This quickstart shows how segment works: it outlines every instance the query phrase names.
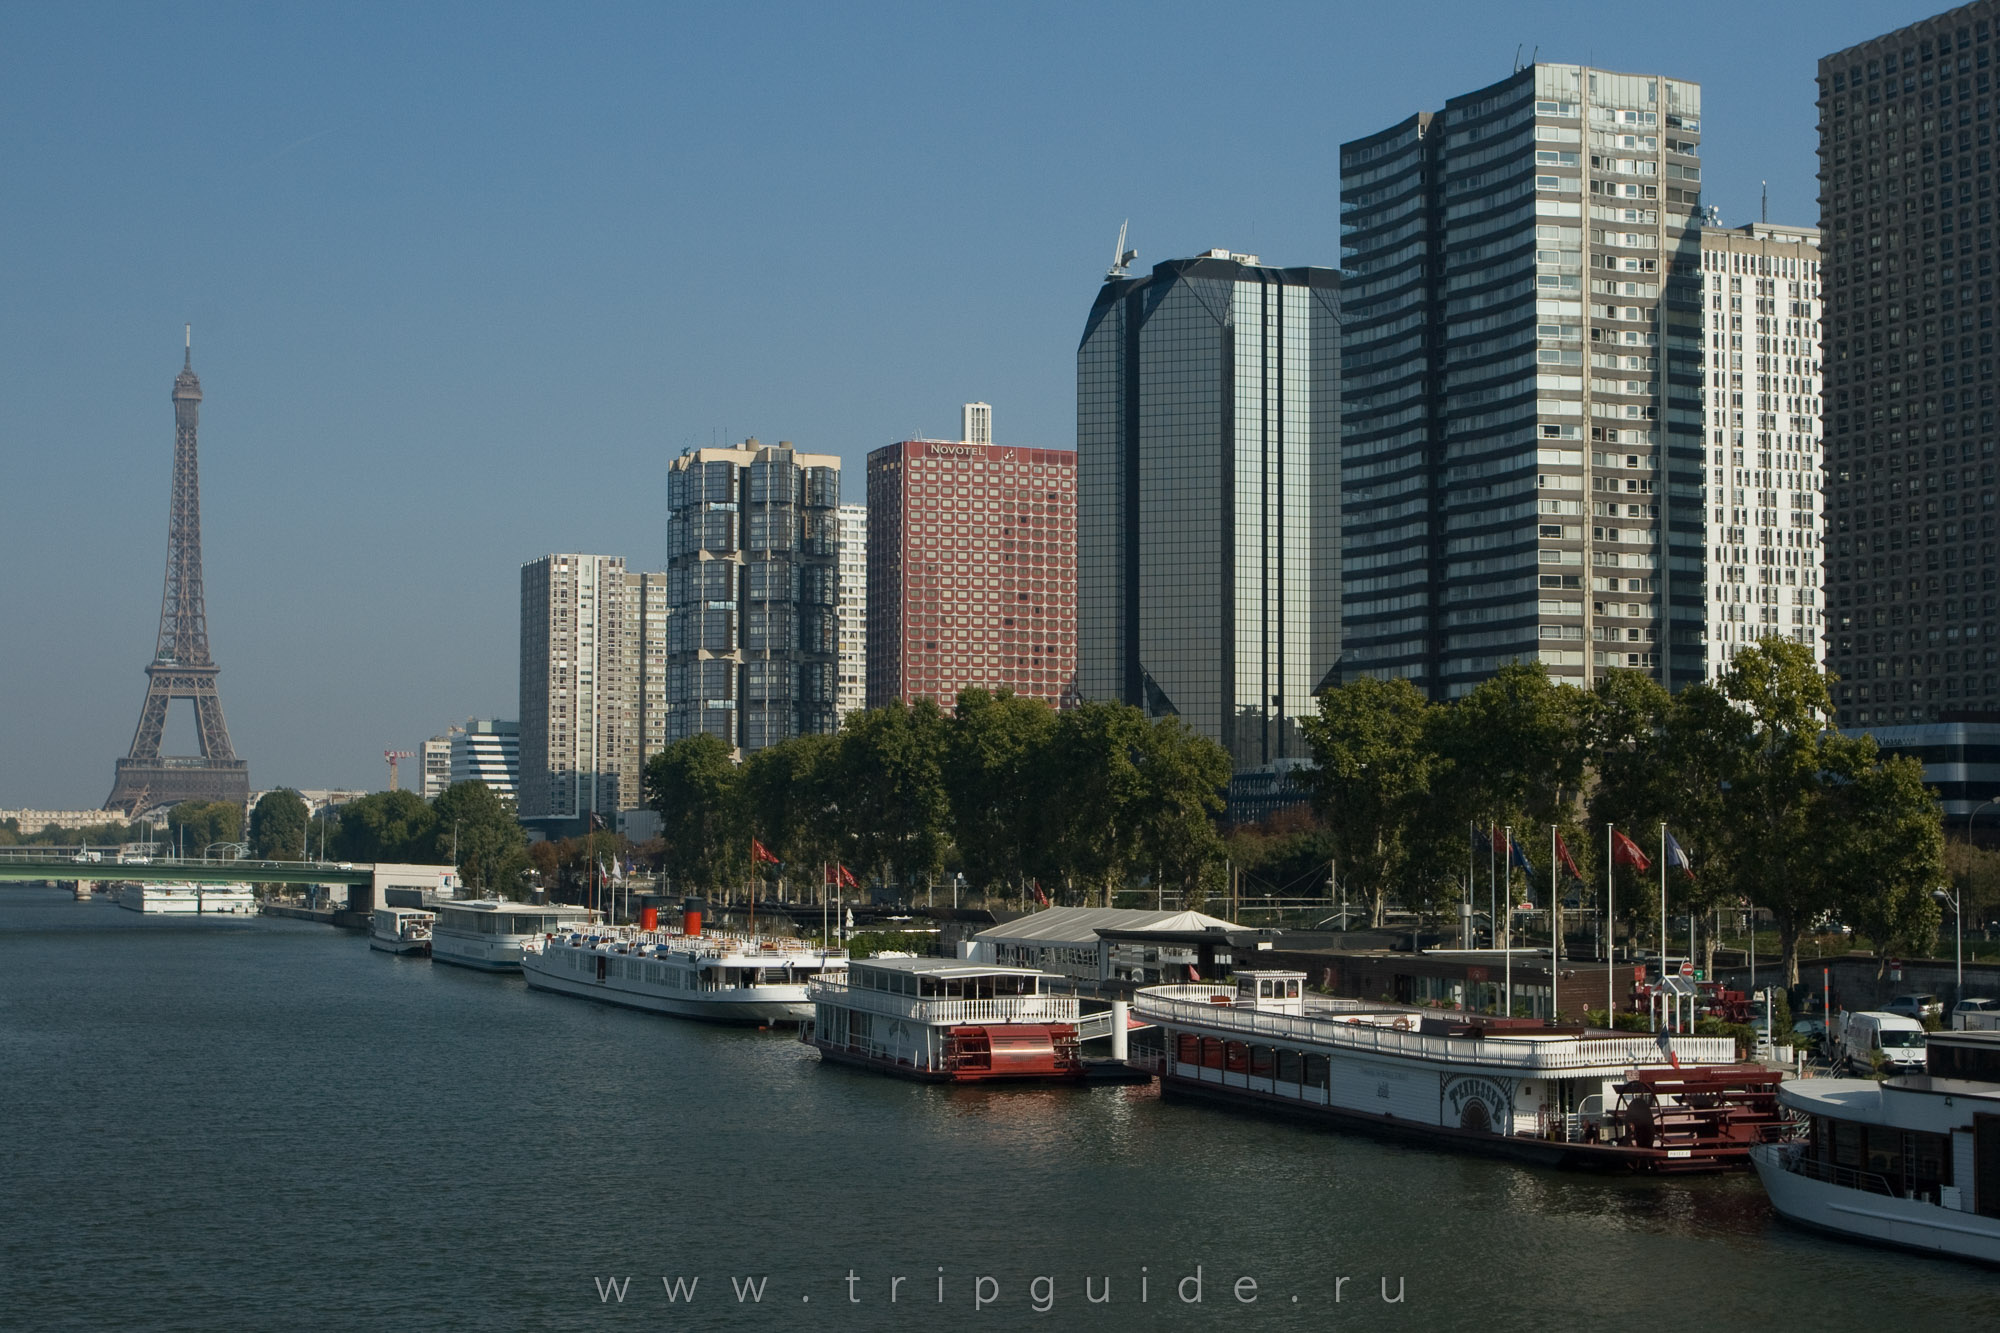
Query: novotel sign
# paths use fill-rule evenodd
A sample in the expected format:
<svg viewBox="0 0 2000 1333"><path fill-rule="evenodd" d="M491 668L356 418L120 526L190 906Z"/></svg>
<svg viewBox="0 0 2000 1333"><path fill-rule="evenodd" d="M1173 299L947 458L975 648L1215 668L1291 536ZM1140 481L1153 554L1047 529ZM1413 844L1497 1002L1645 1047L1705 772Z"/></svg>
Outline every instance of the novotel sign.
<svg viewBox="0 0 2000 1333"><path fill-rule="evenodd" d="M976 445L931 443L928 447L931 456L958 457L972 457L985 453L985 446Z"/></svg>

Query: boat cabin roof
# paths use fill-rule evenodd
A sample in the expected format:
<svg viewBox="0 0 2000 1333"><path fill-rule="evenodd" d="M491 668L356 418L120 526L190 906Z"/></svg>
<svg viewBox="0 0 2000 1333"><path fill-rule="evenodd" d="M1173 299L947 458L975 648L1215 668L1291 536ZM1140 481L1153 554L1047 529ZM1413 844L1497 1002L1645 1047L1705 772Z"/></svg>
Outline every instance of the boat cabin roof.
<svg viewBox="0 0 2000 1333"><path fill-rule="evenodd" d="M1040 977L1052 975L1038 969L975 963L957 959L905 958L874 958L850 961L850 969L877 969L939 979L960 979L978 977L1014 976Z"/></svg>
<svg viewBox="0 0 2000 1333"><path fill-rule="evenodd" d="M1881 1081L1844 1078L1786 1080L1779 1088L1781 1102L1807 1113L1842 1121L1896 1128L1912 1128L1909 1097L1973 1098L1988 1103L2000 1103L2000 1085L1916 1075Z"/></svg>
<svg viewBox="0 0 2000 1333"><path fill-rule="evenodd" d="M541 917L552 916L565 920L585 921L590 914L587 908L565 904L547 904L541 905L503 900L454 900L438 904L441 911L469 911L502 915L522 914Z"/></svg>

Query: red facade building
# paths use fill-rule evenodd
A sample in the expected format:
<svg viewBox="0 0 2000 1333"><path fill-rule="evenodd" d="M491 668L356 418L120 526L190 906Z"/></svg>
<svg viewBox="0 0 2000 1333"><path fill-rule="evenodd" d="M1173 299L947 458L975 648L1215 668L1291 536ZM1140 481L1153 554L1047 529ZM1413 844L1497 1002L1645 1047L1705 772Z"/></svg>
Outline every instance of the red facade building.
<svg viewBox="0 0 2000 1333"><path fill-rule="evenodd" d="M1017 448L980 443L913 440L874 450L867 459L868 524L867 707L931 697L949 709L965 686L1004 689L1059 705L1073 691L1076 659L1076 456L1073 451Z"/></svg>

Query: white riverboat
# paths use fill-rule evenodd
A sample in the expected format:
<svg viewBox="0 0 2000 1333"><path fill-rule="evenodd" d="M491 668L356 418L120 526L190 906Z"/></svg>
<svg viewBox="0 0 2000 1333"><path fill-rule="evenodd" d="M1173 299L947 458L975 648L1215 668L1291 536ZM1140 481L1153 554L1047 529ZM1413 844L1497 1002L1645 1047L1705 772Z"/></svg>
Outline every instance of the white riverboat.
<svg viewBox="0 0 2000 1333"><path fill-rule="evenodd" d="M247 885L203 885L191 883L127 882L118 890L117 901L121 907L147 914L222 915L243 916L254 915L256 911L255 895Z"/></svg>
<svg viewBox="0 0 2000 1333"><path fill-rule="evenodd" d="M1553 1165L1653 1172L1714 1170L1745 1166L1751 1145L1784 1138L1789 1130L1776 1105L1777 1073L1737 1063L1731 1038L1670 1035L1664 1048L1654 1037L1448 1012L1436 1013L1305 996L1303 971L1238 971L1233 985L1189 984L1142 988L1133 1002L1134 1017L1159 1029L1131 1058L1159 1073L1164 1091L1330 1121L1341 1126Z"/></svg>
<svg viewBox="0 0 2000 1333"><path fill-rule="evenodd" d="M585 908L566 905L535 905L499 900L465 900L440 903L432 929L432 961L487 971L520 971L524 946L537 945L548 935L568 931L588 923L591 913Z"/></svg>
<svg viewBox="0 0 2000 1333"><path fill-rule="evenodd" d="M690 913L682 931L598 927L575 930L530 944L522 957L522 973L531 988L687 1018L762 1026L797 1024L810 1016L806 985L816 979L843 975L849 963L845 950L818 948L798 939L702 933L698 916Z"/></svg>
<svg viewBox="0 0 2000 1333"><path fill-rule="evenodd" d="M1792 1081L1780 1088L1781 1105L1810 1125L1804 1141L1757 1147L1752 1161L1777 1213L1794 1223L1866 1242L2000 1264L2000 1032L1938 1032L1929 1034L1926 1073L1892 1077L1884 1081L1845 1078Z"/></svg>
<svg viewBox="0 0 2000 1333"><path fill-rule="evenodd" d="M429 954L436 915L428 910L391 906L375 908L371 916L369 939L371 948L394 954Z"/></svg>
<svg viewBox="0 0 2000 1333"><path fill-rule="evenodd" d="M962 1082L1019 1079L1067 1081L1087 1076L1080 1046L1084 1022L1075 993L1057 993L1052 987L1069 988L1067 979L1035 969L932 958L875 958L852 963L846 976L816 979L808 989L813 1005L812 1025L800 1034L824 1059L863 1066L923 1081Z"/></svg>

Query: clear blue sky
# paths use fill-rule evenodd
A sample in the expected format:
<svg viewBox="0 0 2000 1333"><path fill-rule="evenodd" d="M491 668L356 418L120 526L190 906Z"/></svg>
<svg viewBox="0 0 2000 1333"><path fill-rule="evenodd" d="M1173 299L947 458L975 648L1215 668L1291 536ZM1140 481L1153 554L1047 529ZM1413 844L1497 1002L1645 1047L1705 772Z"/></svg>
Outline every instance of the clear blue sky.
<svg viewBox="0 0 2000 1333"><path fill-rule="evenodd" d="M472 715L515 715L518 566L549 550L619 553L640 568L664 567L665 465L681 448L754 434L844 456L854 499L866 450L911 434L955 431L961 401L990 401L1003 442L1074 447L1074 343L1124 218L1142 266L1220 244L1285 264L1339 264L1337 144L1506 75L1521 52L1702 82L1706 197L1733 223L1753 218L1766 177L1774 220L1816 222L1814 72L1818 56L1937 11L1930 3L1687 4L1666 10L1569 4L453 5L8 4L0 12L0 359L13 383L1 407L0 806L95 807L132 737L157 624L172 440L169 392L189 320L205 394L201 439L208 609L226 713L255 785L385 785L381 757ZM193 752L192 720L178 717L169 747Z"/></svg>

